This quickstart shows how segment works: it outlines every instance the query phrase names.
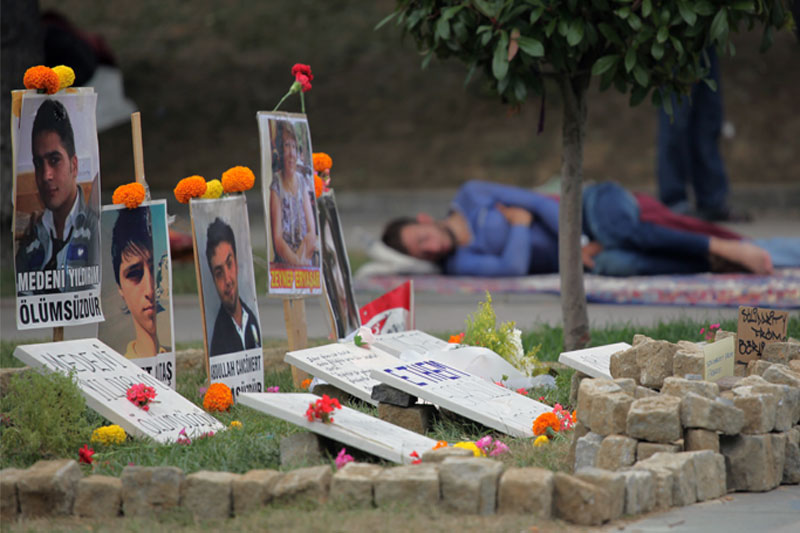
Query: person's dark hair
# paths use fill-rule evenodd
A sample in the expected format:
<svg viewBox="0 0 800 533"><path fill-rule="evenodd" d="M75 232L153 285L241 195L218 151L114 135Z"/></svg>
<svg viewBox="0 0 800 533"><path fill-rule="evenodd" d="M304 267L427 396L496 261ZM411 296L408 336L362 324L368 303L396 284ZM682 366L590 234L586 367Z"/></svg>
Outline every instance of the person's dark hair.
<svg viewBox="0 0 800 533"><path fill-rule="evenodd" d="M211 269L211 260L218 245L222 242L227 242L231 245L235 258L236 256L236 246L234 234L231 226L226 223L217 217L209 226L207 230L207 236L206 255L209 266Z"/></svg>
<svg viewBox="0 0 800 533"><path fill-rule="evenodd" d="M123 255L129 248L133 251L140 250L150 250L152 260L153 242L150 218L150 210L146 207L139 207L134 209L121 209L113 228L112 234L111 253L116 284L120 285L120 267Z"/></svg>
<svg viewBox="0 0 800 533"><path fill-rule="evenodd" d="M68 156L71 158L75 155L75 144L73 131L67 110L61 102L50 99L45 99L38 109L33 122L31 139L33 144L37 136L41 133L53 131L58 134Z"/></svg>
<svg viewBox="0 0 800 533"><path fill-rule="evenodd" d="M402 242L401 235L402 229L409 225L416 223L415 218L406 217L402 217L390 221L385 228L382 236L382 240L386 245L395 250L407 255L410 255L408 250Z"/></svg>
<svg viewBox="0 0 800 533"><path fill-rule="evenodd" d="M285 143L290 137L299 151L299 145L297 137L291 122L287 120L276 121L274 149L272 155L272 167L274 172L278 169L284 169L284 162L283 147Z"/></svg>

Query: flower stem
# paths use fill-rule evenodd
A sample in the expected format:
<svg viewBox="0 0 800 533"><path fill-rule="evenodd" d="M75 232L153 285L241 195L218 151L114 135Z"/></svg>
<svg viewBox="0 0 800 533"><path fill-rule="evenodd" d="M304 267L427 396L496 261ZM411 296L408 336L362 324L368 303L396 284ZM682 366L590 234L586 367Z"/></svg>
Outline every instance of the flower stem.
<svg viewBox="0 0 800 533"><path fill-rule="evenodd" d="M283 102L285 101L288 96L292 94L292 92L291 90L288 92L282 97L273 110L273 112L278 110L278 109Z"/></svg>
<svg viewBox="0 0 800 533"><path fill-rule="evenodd" d="M300 92L301 106L301 111L304 115L306 113L305 108L304 97L304 93L302 92Z"/></svg>

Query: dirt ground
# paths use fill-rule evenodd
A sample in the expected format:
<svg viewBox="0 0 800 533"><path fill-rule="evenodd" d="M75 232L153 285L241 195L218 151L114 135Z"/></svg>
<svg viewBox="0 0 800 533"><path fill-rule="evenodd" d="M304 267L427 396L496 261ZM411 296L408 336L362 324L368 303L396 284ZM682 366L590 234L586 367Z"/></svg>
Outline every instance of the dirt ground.
<svg viewBox="0 0 800 533"><path fill-rule="evenodd" d="M464 88L466 69L456 61L433 61L426 71L420 69L421 58L391 23L375 32L374 25L391 11L394 1L276 0L268 2L197 0L190 2L152 0L92 3L91 10L80 0L41 0L41 9L53 8L68 14L82 29L105 35L124 73L126 90L142 111L146 173L152 187L169 188L186 175L200 174L210 179L238 163L260 169L256 110L271 110L292 82L289 70L296 61L311 64L315 78L306 102L315 150L328 152L334 158L334 185L339 189L452 187L471 177L532 186L558 173L560 165L560 118L558 96L553 88L546 95L545 132L536 136L541 100L535 97L518 113L513 113L485 90L485 79L478 76ZM721 143L733 184L788 183L800 176L800 100L800 45L794 35L785 31L766 54L759 54L760 31L735 37L736 57L721 60L726 115L734 134ZM648 103L629 109L626 96L611 92L591 92L588 132L585 149L585 179L615 179L629 185L651 188L654 178L656 110ZM122 125L99 135L104 191L133 178L130 129ZM281 110L299 111L299 97L293 96Z"/></svg>

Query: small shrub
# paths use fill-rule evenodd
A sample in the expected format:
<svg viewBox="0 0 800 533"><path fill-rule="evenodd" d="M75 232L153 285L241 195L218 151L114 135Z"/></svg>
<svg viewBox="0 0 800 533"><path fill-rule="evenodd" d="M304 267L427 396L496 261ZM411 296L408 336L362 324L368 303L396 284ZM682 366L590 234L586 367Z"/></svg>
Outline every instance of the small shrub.
<svg viewBox="0 0 800 533"><path fill-rule="evenodd" d="M8 394L0 401L0 411L3 415L3 422L0 426L0 448L3 466L12 465L27 466L38 460L65 457L77 457L77 450L91 438L92 426L86 415L86 404L72 376L55 373L42 374L31 371L14 376L10 381Z"/></svg>

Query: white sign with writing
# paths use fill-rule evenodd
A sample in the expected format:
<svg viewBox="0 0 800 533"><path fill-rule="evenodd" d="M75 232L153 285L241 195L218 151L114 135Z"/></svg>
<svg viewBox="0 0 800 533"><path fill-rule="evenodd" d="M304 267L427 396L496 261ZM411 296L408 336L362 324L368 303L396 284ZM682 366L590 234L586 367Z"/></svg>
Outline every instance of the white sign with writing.
<svg viewBox="0 0 800 533"><path fill-rule="evenodd" d="M412 330L386 334L378 335L372 347L395 357L399 357L404 352L414 352L417 354L424 354L446 350L456 346L438 338L419 330Z"/></svg>
<svg viewBox="0 0 800 533"><path fill-rule="evenodd" d="M284 360L288 363L297 367L370 404L377 405L376 401L371 398L372 387L380 383L370 376L370 369L391 366L399 362L395 357L362 347L358 347L351 343L336 343L323 346L301 350L287 352Z"/></svg>
<svg viewBox="0 0 800 533"><path fill-rule="evenodd" d="M401 390L509 435L519 437L533 437L532 423L540 414L552 411L551 407L506 388L437 361L427 360L373 370L371 374L373 378Z"/></svg>
<svg viewBox="0 0 800 533"><path fill-rule="evenodd" d="M715 382L723 377L734 376L735 356L735 346L734 337L730 336L713 343L707 344L703 346L704 361L704 380Z"/></svg>
<svg viewBox="0 0 800 533"><path fill-rule="evenodd" d="M436 445L437 441L345 406L332 412L333 422L327 424L320 421L309 422L304 414L310 405L320 398L316 395L307 393L242 393L239 397L239 403L275 417L291 422L308 430L346 445L351 446L396 463L411 463L413 459L410 454L416 451L419 456Z"/></svg>
<svg viewBox="0 0 800 533"><path fill-rule="evenodd" d="M219 421L112 349L97 339L81 339L68 341L17 346L14 356L33 368L41 368L66 374L74 370L77 383L88 406L132 435L149 437L160 443L175 442L184 428L187 436L193 437L226 429ZM156 392L155 402L150 404L148 411L142 410L127 399L126 392L130 386L139 383L153 387Z"/></svg>
<svg viewBox="0 0 800 533"><path fill-rule="evenodd" d="M610 373L610 358L615 353L632 348L630 344L623 342L561 353L558 360L559 362L595 378L600 378L613 379Z"/></svg>

